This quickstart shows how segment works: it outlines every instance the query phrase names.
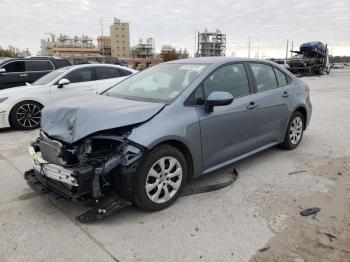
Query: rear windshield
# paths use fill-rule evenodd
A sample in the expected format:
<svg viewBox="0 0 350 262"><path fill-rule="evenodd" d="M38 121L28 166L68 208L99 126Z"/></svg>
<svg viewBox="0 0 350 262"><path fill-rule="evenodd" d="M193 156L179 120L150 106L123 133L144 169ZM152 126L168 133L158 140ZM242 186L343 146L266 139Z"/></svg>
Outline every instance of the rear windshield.
<svg viewBox="0 0 350 262"><path fill-rule="evenodd" d="M54 63L56 68L60 68L64 67L69 66L71 65L69 61L68 60L60 59L58 60L54 60Z"/></svg>

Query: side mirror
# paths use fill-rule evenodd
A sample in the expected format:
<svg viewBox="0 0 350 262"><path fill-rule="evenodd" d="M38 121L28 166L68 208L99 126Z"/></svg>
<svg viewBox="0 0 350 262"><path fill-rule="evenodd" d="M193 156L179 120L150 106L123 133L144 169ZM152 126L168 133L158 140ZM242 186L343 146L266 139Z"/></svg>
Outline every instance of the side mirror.
<svg viewBox="0 0 350 262"><path fill-rule="evenodd" d="M232 94L228 92L216 91L214 92L213 92L206 98L205 105L205 109L204 107L205 112L209 113L213 111L214 106L223 106L231 104L234 98L233 98Z"/></svg>
<svg viewBox="0 0 350 262"><path fill-rule="evenodd" d="M4 68L0 68L0 74L3 73L7 72L6 71L6 69Z"/></svg>
<svg viewBox="0 0 350 262"><path fill-rule="evenodd" d="M63 78L59 80L57 88L63 88L64 85L66 85L70 84L70 81L68 79L64 78Z"/></svg>

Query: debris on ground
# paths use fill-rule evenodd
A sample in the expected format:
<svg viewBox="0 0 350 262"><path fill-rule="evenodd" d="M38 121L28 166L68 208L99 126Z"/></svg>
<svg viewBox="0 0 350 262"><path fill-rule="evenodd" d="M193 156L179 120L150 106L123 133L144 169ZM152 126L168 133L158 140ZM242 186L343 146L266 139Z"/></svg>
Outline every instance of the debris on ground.
<svg viewBox="0 0 350 262"><path fill-rule="evenodd" d="M263 252L268 250L269 248L270 250L270 245L268 244L266 244L263 248L259 249L259 252Z"/></svg>
<svg viewBox="0 0 350 262"><path fill-rule="evenodd" d="M317 207L313 207L315 208L308 208L301 211L300 210L300 215L304 216L308 216L313 215L318 213L321 209Z"/></svg>
<svg viewBox="0 0 350 262"><path fill-rule="evenodd" d="M331 243L333 240L334 239L337 237L333 235L328 233L324 233L324 235L326 235Z"/></svg>
<svg viewBox="0 0 350 262"><path fill-rule="evenodd" d="M308 171L304 170L301 170L299 171L294 171L289 173L289 175L297 174L300 173L304 173Z"/></svg>

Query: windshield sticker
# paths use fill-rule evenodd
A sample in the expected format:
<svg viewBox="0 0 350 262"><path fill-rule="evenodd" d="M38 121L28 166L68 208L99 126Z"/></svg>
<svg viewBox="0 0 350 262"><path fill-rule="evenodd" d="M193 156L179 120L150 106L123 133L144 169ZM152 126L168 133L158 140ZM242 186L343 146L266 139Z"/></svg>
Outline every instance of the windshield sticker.
<svg viewBox="0 0 350 262"><path fill-rule="evenodd" d="M184 65L180 67L180 70L188 70L199 71L203 69L205 67L202 65Z"/></svg>

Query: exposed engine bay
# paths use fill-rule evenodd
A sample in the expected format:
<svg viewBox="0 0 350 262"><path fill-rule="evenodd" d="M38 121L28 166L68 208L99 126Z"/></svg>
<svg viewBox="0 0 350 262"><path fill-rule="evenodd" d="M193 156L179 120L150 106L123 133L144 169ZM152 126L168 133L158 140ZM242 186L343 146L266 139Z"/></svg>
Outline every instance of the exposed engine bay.
<svg viewBox="0 0 350 262"><path fill-rule="evenodd" d="M135 171L141 157L145 150L142 146L134 144L127 139L130 129L126 127L109 132L97 133L80 140L72 144L68 144L51 138L41 131L39 136L30 146L29 151L33 160L33 166L36 178L44 185L52 191L66 198L77 200L92 197L97 200L115 193L117 193L129 199L131 187L131 177L125 174Z"/></svg>

